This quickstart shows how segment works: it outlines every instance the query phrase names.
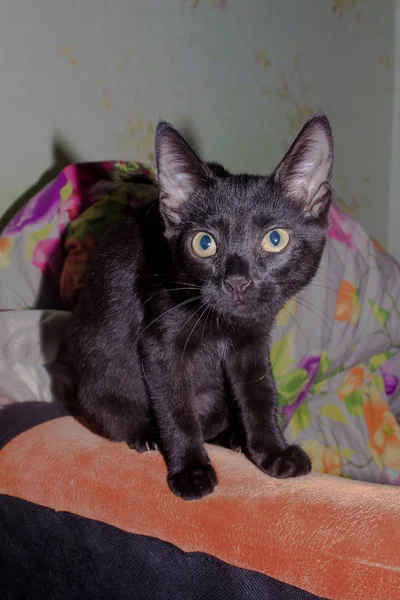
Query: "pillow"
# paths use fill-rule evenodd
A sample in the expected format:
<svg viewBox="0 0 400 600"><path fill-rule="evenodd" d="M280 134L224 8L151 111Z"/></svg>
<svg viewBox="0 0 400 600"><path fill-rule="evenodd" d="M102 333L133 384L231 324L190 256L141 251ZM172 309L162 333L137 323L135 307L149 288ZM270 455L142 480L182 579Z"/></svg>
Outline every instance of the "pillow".
<svg viewBox="0 0 400 600"><path fill-rule="evenodd" d="M400 416L400 391L399 387L400 355L398 350L400 338L400 272L398 263L370 238L360 224L335 204L330 210L330 224L328 239L317 276L311 284L284 308L278 316L271 356L278 387L282 416L287 438L300 443L313 459L313 468L324 472L364 480L400 484L400 431L395 415Z"/></svg>

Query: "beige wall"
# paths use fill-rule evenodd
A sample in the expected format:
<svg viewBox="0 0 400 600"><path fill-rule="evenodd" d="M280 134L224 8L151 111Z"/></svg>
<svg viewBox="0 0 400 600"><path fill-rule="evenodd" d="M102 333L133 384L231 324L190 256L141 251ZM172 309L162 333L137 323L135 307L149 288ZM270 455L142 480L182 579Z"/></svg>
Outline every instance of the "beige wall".
<svg viewBox="0 0 400 600"><path fill-rule="evenodd" d="M3 0L0 9L0 70L2 79L0 110L0 215L53 163L52 146L56 142L71 160L131 159L152 160L153 131L159 116L190 132L207 159L219 160L235 171L267 172L272 169L306 117L314 110L324 109L331 119L336 142L335 186L366 226L383 244L388 242L394 47L394 0L140 0Z"/></svg>

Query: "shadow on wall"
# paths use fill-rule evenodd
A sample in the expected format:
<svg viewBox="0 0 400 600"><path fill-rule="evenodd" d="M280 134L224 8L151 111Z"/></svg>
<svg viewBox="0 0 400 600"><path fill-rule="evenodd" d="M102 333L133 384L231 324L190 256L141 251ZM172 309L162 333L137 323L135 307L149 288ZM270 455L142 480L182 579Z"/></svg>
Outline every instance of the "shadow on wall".
<svg viewBox="0 0 400 600"><path fill-rule="evenodd" d="M196 152L200 155L201 153L200 142L199 137L196 133L191 124L188 120L184 120L180 122L177 128L178 130L188 142Z"/></svg>
<svg viewBox="0 0 400 600"><path fill-rule="evenodd" d="M53 160L53 165L46 170L39 179L18 198L11 205L0 219L0 234L7 224L20 209L25 205L28 200L54 179L64 168L73 163L81 161L74 151L72 151L68 144L61 135L57 134L54 139L52 148Z"/></svg>

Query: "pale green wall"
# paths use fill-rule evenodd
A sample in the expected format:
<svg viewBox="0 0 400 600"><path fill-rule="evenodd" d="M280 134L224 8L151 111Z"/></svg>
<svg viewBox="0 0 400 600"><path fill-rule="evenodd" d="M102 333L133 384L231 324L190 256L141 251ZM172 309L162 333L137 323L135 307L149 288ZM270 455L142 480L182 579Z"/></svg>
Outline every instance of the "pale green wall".
<svg viewBox="0 0 400 600"><path fill-rule="evenodd" d="M395 27L394 69L393 117L392 132L392 149L391 172L390 199L388 224L388 250L398 259L400 259L400 159L400 0L396 0Z"/></svg>
<svg viewBox="0 0 400 600"><path fill-rule="evenodd" d="M151 160L153 130L159 116L189 130L207 159L218 159L235 171L269 172L306 117L314 110L325 109L332 122L336 144L335 186L342 197L350 203L368 229L383 243L387 242L390 171L393 80L394 0L383 0L138 0L3 0L0 10L0 214L52 164L52 144L56 141L74 160L129 159Z"/></svg>

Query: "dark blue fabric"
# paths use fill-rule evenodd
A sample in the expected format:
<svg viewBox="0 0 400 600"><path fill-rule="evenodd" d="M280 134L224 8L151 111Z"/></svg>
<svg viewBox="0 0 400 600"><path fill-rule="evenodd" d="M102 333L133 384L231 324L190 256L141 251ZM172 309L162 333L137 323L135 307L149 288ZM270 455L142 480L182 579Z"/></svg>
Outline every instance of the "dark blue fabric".
<svg viewBox="0 0 400 600"><path fill-rule="evenodd" d="M0 450L9 442L23 432L35 426L48 421L65 416L69 414L65 408L59 404L54 404L43 402L33 402L27 402L11 404L1 409L0 428Z"/></svg>
<svg viewBox="0 0 400 600"><path fill-rule="evenodd" d="M231 600L323 600L304 591L258 573L234 567L203 553L184 553L171 544L152 538L127 533L109 525L68 513L62 513L18 499L7 496L0 496L0 599L5 600Z"/></svg>

